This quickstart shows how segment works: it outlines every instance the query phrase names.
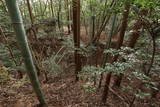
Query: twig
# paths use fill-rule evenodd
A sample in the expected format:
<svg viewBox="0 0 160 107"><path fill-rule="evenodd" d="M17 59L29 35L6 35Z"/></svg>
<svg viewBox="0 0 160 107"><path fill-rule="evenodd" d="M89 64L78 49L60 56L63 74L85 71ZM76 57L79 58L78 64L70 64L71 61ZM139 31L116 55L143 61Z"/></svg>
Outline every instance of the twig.
<svg viewBox="0 0 160 107"><path fill-rule="evenodd" d="M110 91L115 95L126 104L127 107L129 107L129 105L122 96L118 95L118 93L117 93L110 87L109 86L109 91Z"/></svg>

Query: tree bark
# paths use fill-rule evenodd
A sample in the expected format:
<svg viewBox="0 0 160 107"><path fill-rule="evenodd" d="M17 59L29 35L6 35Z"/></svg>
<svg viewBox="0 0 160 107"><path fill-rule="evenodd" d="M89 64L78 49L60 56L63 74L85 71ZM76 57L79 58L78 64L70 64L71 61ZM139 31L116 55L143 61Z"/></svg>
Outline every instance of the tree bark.
<svg viewBox="0 0 160 107"><path fill-rule="evenodd" d="M128 21L129 13L131 5L129 4L131 3L126 3L125 5L125 9L123 15L122 24L119 36L117 46L116 44L116 49L120 49L121 45L122 46L125 34L127 27L128 23L127 25ZM118 86L119 87L121 82L120 82L122 79L122 75L124 74L120 74L118 77L117 81L115 83L114 81L114 86ZM115 56L114 58L115 62L118 58L118 56Z"/></svg>
<svg viewBox="0 0 160 107"><path fill-rule="evenodd" d="M33 63L32 57L31 54L28 44L25 31L22 19L19 8L18 7L16 0L5 0L7 5L8 10L10 14L11 19L13 24L14 30L16 34L17 40L21 49L21 51L24 61L27 71L27 73L29 77L35 92L39 101L41 106L47 106L46 102L43 95L40 85L37 75L35 67Z"/></svg>
<svg viewBox="0 0 160 107"><path fill-rule="evenodd" d="M38 40L36 33L36 31L34 27L34 20L32 10L30 3L30 2L31 1L27 0L27 4L29 12L31 23L31 29L33 32L35 40Z"/></svg>
<svg viewBox="0 0 160 107"><path fill-rule="evenodd" d="M128 18L129 14L130 7L130 3L125 3L125 11L124 9L122 24L120 34L118 39L118 43L117 44L116 49L119 49L121 46L123 42L125 31L127 27ZM105 85L104 90L102 97L102 103L105 103L107 99L108 95L109 87L111 79L112 73L111 71L109 74L108 72L108 76L107 74ZM113 64L118 58L118 56L114 56L111 61L110 63Z"/></svg>
<svg viewBox="0 0 160 107"><path fill-rule="evenodd" d="M139 19L138 20L134 25L132 29L133 31L133 33L131 34L127 44L126 45L127 47L134 48L138 39L140 36L140 31L139 31L143 26L145 24L143 20ZM121 82L123 77L123 74L120 74L120 75L116 77L114 82L114 86L120 87Z"/></svg>
<svg viewBox="0 0 160 107"><path fill-rule="evenodd" d="M74 41L74 45L76 49L75 50L75 54L74 52L75 58L75 62L76 66L75 70L76 80L77 82L79 80L78 75L78 74L81 70L81 64L80 55L77 49L80 48L80 0L73 0L73 29Z"/></svg>

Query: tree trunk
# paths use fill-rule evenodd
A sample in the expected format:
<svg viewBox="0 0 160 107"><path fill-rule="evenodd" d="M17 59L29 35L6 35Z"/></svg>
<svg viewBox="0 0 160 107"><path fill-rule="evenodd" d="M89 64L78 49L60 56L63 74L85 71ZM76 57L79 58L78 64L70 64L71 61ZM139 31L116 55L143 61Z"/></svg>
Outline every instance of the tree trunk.
<svg viewBox="0 0 160 107"><path fill-rule="evenodd" d="M98 42L100 38L102 32L105 27L109 21L110 18L112 14L110 12L109 16L107 12L106 11L106 10L104 10L102 14L102 22L97 32L96 32L95 36L91 41L92 44L94 44ZM117 3L117 2L114 1L116 0L112 0L112 2L110 6L111 9L115 8L115 7ZM105 3L105 9L106 9L107 4L107 0ZM99 25L98 24L98 26L99 26Z"/></svg>
<svg viewBox="0 0 160 107"><path fill-rule="evenodd" d="M30 3L30 2L31 1L27 0L27 4L29 12L31 23L31 28L33 32L35 39L35 40L39 40L37 38L36 31L34 27L34 20L32 10ZM31 35L30 34L30 36L31 36Z"/></svg>
<svg viewBox="0 0 160 107"><path fill-rule="evenodd" d="M106 49L109 49L111 46L111 42L113 41L111 41L113 36L114 30L116 19L116 18L117 17L115 13L112 25L112 27L108 40L106 44ZM107 64L108 58L108 54L106 54L104 58L104 61L102 66L103 66L104 69L106 62ZM100 89L101 87L101 86L103 78L103 72L100 77L99 86Z"/></svg>
<svg viewBox="0 0 160 107"><path fill-rule="evenodd" d="M125 6L125 10L123 14L122 24L119 36L118 41L116 48L116 49L120 49L121 45L122 46L125 34L125 32L127 28L128 19L130 8L131 7L130 3L126 3ZM117 81L115 83L114 81L114 86L118 86L119 87L121 82L120 82L122 79L122 75L124 74L120 74L118 77ZM118 58L118 56L113 57L115 58L116 61Z"/></svg>
<svg viewBox="0 0 160 107"><path fill-rule="evenodd" d="M50 0L50 3L51 7L50 5L51 11L51 16L53 19L54 15L53 4L53 0Z"/></svg>
<svg viewBox="0 0 160 107"><path fill-rule="evenodd" d="M27 73L29 77L35 92L41 105L41 106L45 106L47 105L42 92L38 78L36 73L35 66L34 66L30 50L28 44L25 31L23 23L21 16L20 11L16 2L16 0L5 0L7 5L8 10L10 14L11 19L13 24L14 29L16 34L17 40L21 49L22 55L24 59L25 64L27 71Z"/></svg>
<svg viewBox="0 0 160 107"><path fill-rule="evenodd" d="M80 48L80 0L73 0L73 30L74 40L74 44L76 49L74 55L75 53L75 62L76 66L75 70L76 80L77 82L79 80L78 75L78 74L81 70L81 64L80 55L77 49Z"/></svg>
<svg viewBox="0 0 160 107"><path fill-rule="evenodd" d="M66 0L66 8L67 14L66 12L67 16L67 21L70 22L70 9L69 2L70 1ZM72 33L71 32L71 28L70 23L67 24L68 30L68 34Z"/></svg>
<svg viewBox="0 0 160 107"><path fill-rule="evenodd" d="M127 27L128 17L129 15L130 5L131 4L127 3L125 5L125 10L123 14L123 19L120 33L118 41L116 48L117 49L119 49L121 46L123 42L125 31ZM109 75L107 75L105 84L104 91L102 97L102 103L105 103L107 99L108 95L109 87L111 79L112 73L111 72L107 74ZM118 59L118 56L114 56L111 61L110 63L112 64L114 62Z"/></svg>
<svg viewBox="0 0 160 107"><path fill-rule="evenodd" d="M140 36L140 31L139 30L143 27L144 23L144 21L140 19L134 24L134 25L132 29L133 31L133 33L131 34L127 44L127 47L134 48L137 41ZM121 74L115 78L114 84L115 86L120 87L121 82L123 77L123 74Z"/></svg>

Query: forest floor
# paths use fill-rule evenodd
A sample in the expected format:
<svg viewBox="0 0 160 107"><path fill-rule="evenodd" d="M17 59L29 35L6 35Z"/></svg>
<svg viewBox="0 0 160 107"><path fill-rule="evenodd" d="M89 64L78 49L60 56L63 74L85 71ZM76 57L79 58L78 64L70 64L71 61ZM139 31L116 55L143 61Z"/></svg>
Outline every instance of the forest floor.
<svg viewBox="0 0 160 107"><path fill-rule="evenodd" d="M98 92L90 92L92 93L85 92L85 90L83 88L84 82L80 81L81 82L75 82L74 74L72 71L74 70L69 70L67 71L66 71L62 74L58 76L53 79L50 78L48 82L44 84L43 82L42 87L45 94L46 99L49 105L49 107L100 107L98 106L99 104L98 103L100 99L100 95L102 95ZM36 97L33 91L30 83L26 83L22 85L21 84L19 88L17 83L20 80L16 79L10 81L5 84L1 85L0 94L0 107L32 107L39 103L38 102ZM120 100L116 99L114 100L115 104L117 103L119 104L116 106L120 105L123 105L123 102L119 103L118 102L120 102ZM13 86L13 84L17 84L16 86ZM109 102L112 102L112 101L109 100ZM111 104L110 106L114 104L112 103ZM115 106L111 106L114 107L117 105L114 105Z"/></svg>
<svg viewBox="0 0 160 107"><path fill-rule="evenodd" d="M130 94L122 90L118 89L114 89L110 90L107 101L106 105L100 105L101 98L103 90L103 85L101 89L93 91L94 92L87 92L84 88L83 86L87 84L87 82L82 80L78 81L80 82L75 82L74 66L71 67L68 68L70 69L63 68L65 69L56 76L54 78L50 77L48 82L44 83L42 79L40 79L45 96L46 99L49 107L129 107L129 105L134 97ZM35 107L38 103L38 101L32 89L31 85L28 81L27 82L25 76L24 79L18 80L20 79L12 78L8 81L4 83L0 83L0 107ZM142 107L140 106L149 107L160 107L160 98L158 99L147 99L146 97L146 100L142 100L136 99L133 106L131 107ZM124 79L122 84L129 84L129 81ZM86 40L85 37L82 36L82 39ZM81 40L84 42L86 41Z"/></svg>
<svg viewBox="0 0 160 107"><path fill-rule="evenodd" d="M62 74L54 78L50 78L48 82L44 84L43 82L42 87L45 94L46 99L48 103L49 107L128 107L129 105L127 102L128 98L133 98L133 96L129 96L125 93L119 90L115 90L117 94L113 93L115 91L110 92L109 97L107 101L107 105L103 105L103 106L99 104L100 100L101 100L102 90L99 90L95 92L87 92L83 89L83 85L85 84L83 81L75 82L74 74L73 70L69 69L71 70L66 71ZM33 91L30 83L25 83L25 84L18 87L17 86L13 87L13 84L17 84L18 80L15 79L5 84L1 85L0 94L0 107L35 107L38 103L37 99ZM152 100L139 100L135 101L135 106L132 107L142 107L140 106L149 107L159 107L158 102L156 99ZM152 106L153 103L156 106ZM121 98L122 94L124 96Z"/></svg>

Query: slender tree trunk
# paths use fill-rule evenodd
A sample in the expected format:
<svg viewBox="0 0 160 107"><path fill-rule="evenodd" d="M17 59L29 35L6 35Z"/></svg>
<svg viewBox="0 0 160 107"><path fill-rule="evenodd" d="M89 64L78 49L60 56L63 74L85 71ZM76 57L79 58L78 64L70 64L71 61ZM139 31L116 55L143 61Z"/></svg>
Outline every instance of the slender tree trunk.
<svg viewBox="0 0 160 107"><path fill-rule="evenodd" d="M70 22L70 7L69 2L70 1L66 0L66 5L67 17L68 22ZM71 29L70 24L71 23L67 24L68 30L68 34L72 33L71 32Z"/></svg>
<svg viewBox="0 0 160 107"><path fill-rule="evenodd" d="M102 14L103 16L102 16L102 22L97 32L96 32L95 37L91 41L92 44L94 44L99 41L101 34L103 30L107 24L112 14L108 15L108 13L106 13L106 10L104 10L103 14ZM112 3L111 3L110 8L113 9L116 5L118 1L115 0L112 0ZM107 1L105 2L105 7L107 6ZM105 8L106 9L106 8ZM99 25L98 26L99 26Z"/></svg>
<svg viewBox="0 0 160 107"><path fill-rule="evenodd" d="M130 5L128 2L125 6L124 14L123 15L122 24L119 36L118 41L116 48L116 49L120 49L121 45L122 46L125 34L126 28L127 30L127 24L128 26L127 22L128 24L128 18L130 9Z"/></svg>
<svg viewBox="0 0 160 107"><path fill-rule="evenodd" d="M92 38L90 39L93 39L95 35L95 16L92 16Z"/></svg>
<svg viewBox="0 0 160 107"><path fill-rule="evenodd" d="M59 5L57 13L58 25L59 31L61 31L61 22L60 24L61 16L61 11L62 5L61 7L62 3L61 5L61 0L59 0Z"/></svg>
<svg viewBox="0 0 160 107"><path fill-rule="evenodd" d="M117 45L116 48L116 49L120 49L121 45L122 46L125 34L125 32L127 28L128 19L130 8L131 7L130 3L126 3L125 6L125 10L123 16L123 20L120 32ZM123 74L120 74L118 77L118 81L114 82L114 86L115 86L119 87L121 82L120 81L122 80ZM115 59L116 61L118 58L118 56L114 57Z"/></svg>
<svg viewBox="0 0 160 107"><path fill-rule="evenodd" d="M42 6L42 2L43 1L39 0L39 9L40 7L39 15L41 15L41 19L45 18L44 17L42 13L43 11Z"/></svg>
<svg viewBox="0 0 160 107"><path fill-rule="evenodd" d="M36 72L35 66L34 66L30 50L28 44L25 31L22 19L19 8L18 7L16 0L5 0L7 5L8 10L10 14L11 19L13 24L14 29L16 34L17 40L21 49L22 55L24 59L25 64L27 71L27 73L29 77L35 92L37 96L41 106L45 106L47 105L42 92L38 78Z"/></svg>
<svg viewBox="0 0 160 107"><path fill-rule="evenodd" d="M144 23L144 21L140 19L134 24L134 25L132 29L133 31L133 33L131 34L127 44L127 47L134 48L135 45L137 41L140 36L140 31L139 30L143 27ZM123 74L121 74L115 78L114 85L119 87L121 83L123 76Z"/></svg>
<svg viewBox="0 0 160 107"><path fill-rule="evenodd" d="M113 24L112 22L112 27L108 40L106 44L106 49L109 49L111 46L111 41L113 36L114 30L116 19L116 17L118 16L114 15ZM106 62L107 64L108 58L108 54L106 54L104 58L104 61L102 66L103 66L104 69ZM101 87L101 86L103 78L103 72L100 77L99 86L100 89Z"/></svg>
<svg viewBox="0 0 160 107"><path fill-rule="evenodd" d="M106 78L105 83L104 89L102 97L102 103L105 103L107 99L108 95L109 86L111 79L112 72L111 72L109 73L108 73ZM108 42L106 44L106 49L109 49L111 45L111 41L113 34L114 27L115 25L116 16L115 14L114 19L112 25L112 27L109 38ZM108 55L106 55L103 63L103 68L104 68L106 63L108 59ZM103 74L102 72L99 84L99 88L100 88L102 83L103 78Z"/></svg>
<svg viewBox="0 0 160 107"><path fill-rule="evenodd" d="M45 13L46 12L49 0L47 0L45 4L44 5L44 9L42 13L43 17ZM51 12L52 12L52 11L51 10Z"/></svg>
<svg viewBox="0 0 160 107"><path fill-rule="evenodd" d="M80 0L73 0L73 28L74 40L74 44L76 49L74 55L75 53L75 62L76 66L75 70L76 80L77 82L79 80L78 75L78 74L81 70L81 64L80 55L77 49L80 48Z"/></svg>
<svg viewBox="0 0 160 107"><path fill-rule="evenodd" d="M121 46L123 42L125 31L127 27L128 17L129 16L130 4L127 2L125 5L125 11L124 9L122 24L120 33L118 41L116 48L117 49L119 49ZM110 83L112 74L111 72L107 75L106 79L104 91L102 97L102 103L105 103L107 99L109 88ZM114 56L111 61L110 63L112 64L113 63L118 59L118 56Z"/></svg>
<svg viewBox="0 0 160 107"><path fill-rule="evenodd" d="M156 50L156 45L155 34L151 33L152 41L153 49L151 61L148 69L146 73L146 75L149 75L154 63L155 56Z"/></svg>
<svg viewBox="0 0 160 107"><path fill-rule="evenodd" d="M53 6L53 0L50 0L50 3L51 7L50 5L51 9L51 16L54 17L54 13Z"/></svg>
<svg viewBox="0 0 160 107"><path fill-rule="evenodd" d="M27 4L29 12L31 23L32 25L34 22L32 10L30 3L30 2L31 1L27 0Z"/></svg>
<svg viewBox="0 0 160 107"><path fill-rule="evenodd" d="M31 1L27 0L27 4L29 12L31 23L31 28L33 32L34 38L35 36L35 40L38 40L36 33L36 31L34 27L34 20L32 10L30 3L30 2Z"/></svg>

